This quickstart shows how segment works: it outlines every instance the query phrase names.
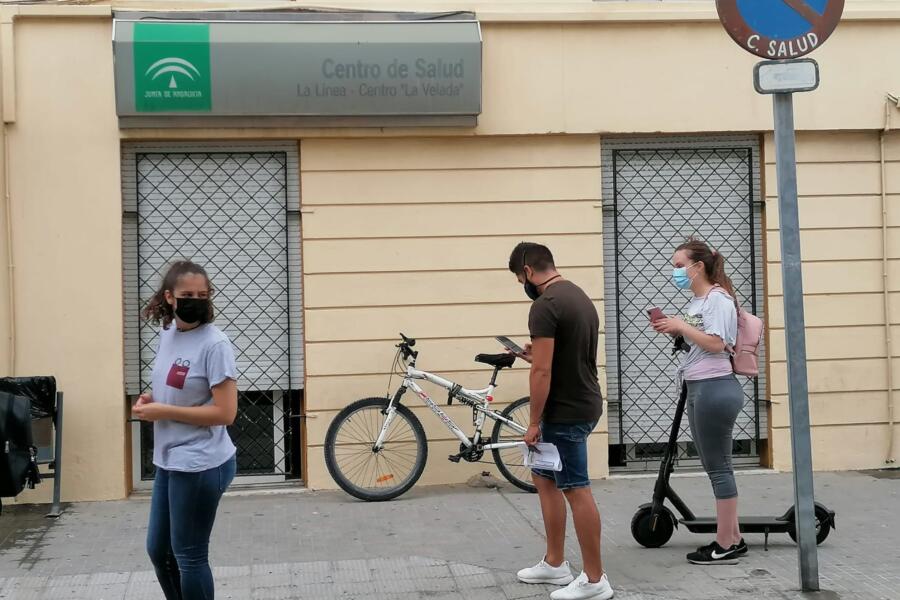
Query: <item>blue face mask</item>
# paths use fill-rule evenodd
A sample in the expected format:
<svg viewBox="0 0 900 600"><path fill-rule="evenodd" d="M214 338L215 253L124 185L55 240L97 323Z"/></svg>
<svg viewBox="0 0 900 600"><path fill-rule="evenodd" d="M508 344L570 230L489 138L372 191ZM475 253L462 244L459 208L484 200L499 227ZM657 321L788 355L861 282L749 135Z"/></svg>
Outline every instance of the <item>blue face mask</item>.
<svg viewBox="0 0 900 600"><path fill-rule="evenodd" d="M690 289L692 282L692 278L687 275L687 269L695 265L695 263L686 267L674 268L672 272L672 281L676 287L683 290Z"/></svg>

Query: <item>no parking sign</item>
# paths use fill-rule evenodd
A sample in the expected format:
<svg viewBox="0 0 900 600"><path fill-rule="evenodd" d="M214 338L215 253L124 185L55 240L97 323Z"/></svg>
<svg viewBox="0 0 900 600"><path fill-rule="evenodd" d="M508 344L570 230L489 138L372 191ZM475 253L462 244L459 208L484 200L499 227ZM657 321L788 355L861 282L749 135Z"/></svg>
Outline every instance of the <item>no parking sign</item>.
<svg viewBox="0 0 900 600"><path fill-rule="evenodd" d="M720 20L728 33L742 48L760 57L773 60L798 58L810 53L822 45L835 29L840 21L844 6L844 0L717 0L716 4Z"/></svg>

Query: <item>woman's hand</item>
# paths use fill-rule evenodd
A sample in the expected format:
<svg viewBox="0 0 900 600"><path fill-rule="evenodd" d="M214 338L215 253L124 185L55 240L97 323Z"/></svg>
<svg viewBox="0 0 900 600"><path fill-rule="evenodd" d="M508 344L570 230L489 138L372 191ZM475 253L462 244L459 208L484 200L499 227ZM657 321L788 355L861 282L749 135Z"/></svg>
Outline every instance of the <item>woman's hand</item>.
<svg viewBox="0 0 900 600"><path fill-rule="evenodd" d="M165 419L164 413L165 406L153 402L149 395L143 393L133 407L132 411L133 417L145 421L152 422Z"/></svg>
<svg viewBox="0 0 900 600"><path fill-rule="evenodd" d="M674 336L681 335L688 326L682 319L675 317L666 317L668 318L659 319L651 323L653 328L658 333L666 334Z"/></svg>

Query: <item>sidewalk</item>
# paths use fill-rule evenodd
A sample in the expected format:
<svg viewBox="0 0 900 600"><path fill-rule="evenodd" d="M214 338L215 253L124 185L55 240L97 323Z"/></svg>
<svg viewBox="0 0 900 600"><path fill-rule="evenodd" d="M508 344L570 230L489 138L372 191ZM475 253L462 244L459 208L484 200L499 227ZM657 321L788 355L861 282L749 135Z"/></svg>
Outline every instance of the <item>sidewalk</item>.
<svg viewBox="0 0 900 600"><path fill-rule="evenodd" d="M217 599L462 600L548 598L552 588L517 583L514 572L542 558L542 526L536 497L506 486L498 490L457 486L416 488L393 502L366 504L338 492L299 492L227 496L220 509L211 554L217 581ZM747 535L752 552L736 566L699 567L687 564L683 555L709 539L680 530L664 548L649 551L634 543L628 526L636 507L649 498L652 479L617 479L594 482L593 489L602 513L605 567L620 600L732 600L736 598L813 598L853 600L900 600L900 530L896 524L900 498L900 471L875 473L823 473L816 476L817 499L836 511L837 529L819 549L821 586L831 592L805 596L797 592L797 550L787 535L772 535L768 552L763 551L761 535ZM145 498L126 501L69 505L58 522L43 519L44 507L8 507L0 518L0 599L133 600L162 599L143 549L149 502ZM782 513L793 503L790 474L741 474L738 478L744 514ZM673 484L698 513L708 513L713 501L707 480L700 477L677 477ZM576 539L570 532L567 551L575 569L580 567Z"/></svg>

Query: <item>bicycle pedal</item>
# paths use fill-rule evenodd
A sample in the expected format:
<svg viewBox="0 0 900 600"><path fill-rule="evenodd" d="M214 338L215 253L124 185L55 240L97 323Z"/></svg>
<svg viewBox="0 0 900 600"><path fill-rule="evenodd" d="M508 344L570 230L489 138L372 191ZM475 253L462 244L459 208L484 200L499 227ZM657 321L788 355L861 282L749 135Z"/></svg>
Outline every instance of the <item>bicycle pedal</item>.
<svg viewBox="0 0 900 600"><path fill-rule="evenodd" d="M461 459L461 455L450 455L449 457L448 455L448 460L455 463L459 463Z"/></svg>

